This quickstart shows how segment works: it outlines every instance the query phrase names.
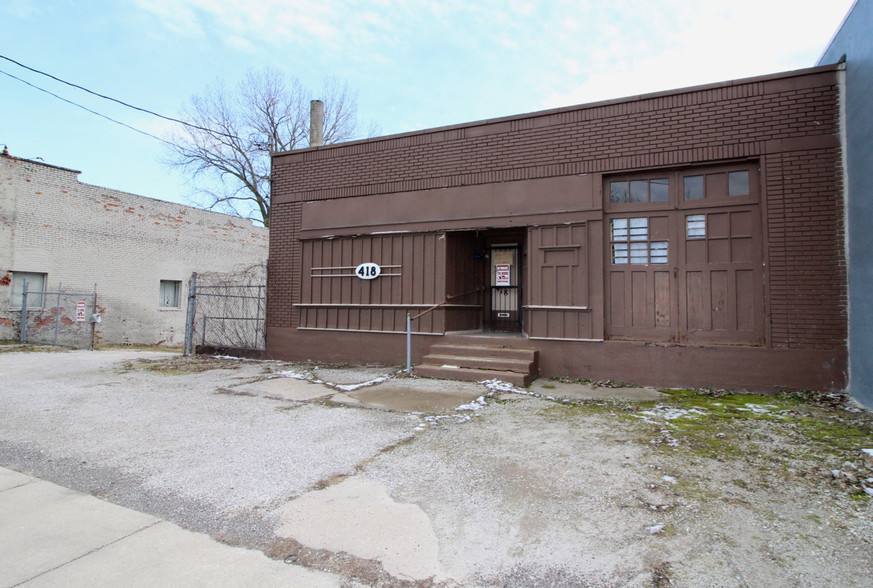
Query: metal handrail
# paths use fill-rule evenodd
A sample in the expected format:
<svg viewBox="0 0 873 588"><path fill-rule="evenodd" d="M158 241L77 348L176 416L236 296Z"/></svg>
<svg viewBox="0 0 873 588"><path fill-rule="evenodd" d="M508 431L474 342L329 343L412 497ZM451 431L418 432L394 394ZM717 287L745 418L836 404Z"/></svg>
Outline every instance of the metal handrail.
<svg viewBox="0 0 873 588"><path fill-rule="evenodd" d="M484 291L486 288L480 287L469 291L455 295L447 296L445 300L433 306L410 318L414 320L426 314L435 310L441 306L447 304L451 300L458 298L477 292Z"/></svg>
<svg viewBox="0 0 873 588"><path fill-rule="evenodd" d="M406 373L408 374L412 372L411 353L411 321L419 318L433 311L446 304L451 300L465 296L476 292L480 292L486 290L482 286L478 288L459 294L448 296L441 302L425 310L413 317L407 312L406 328Z"/></svg>

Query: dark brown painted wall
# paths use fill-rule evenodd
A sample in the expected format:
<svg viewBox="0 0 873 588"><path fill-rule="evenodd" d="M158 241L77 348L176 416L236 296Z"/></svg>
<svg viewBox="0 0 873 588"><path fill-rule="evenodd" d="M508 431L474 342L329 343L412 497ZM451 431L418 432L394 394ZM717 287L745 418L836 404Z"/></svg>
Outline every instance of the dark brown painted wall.
<svg viewBox="0 0 873 588"><path fill-rule="evenodd" d="M763 344L739 353L735 347L706 347L711 374L728 374L748 364L750 352L775 373L737 378L745 387L770 386L780 380L841 388L845 380L846 296L841 158L839 140L838 69L830 66L738 81L281 154L274 155L268 317L268 350L277 357L319 357L314 340L324 343L326 356L343 349L349 361L386 360L383 352L395 345L345 345L366 335L309 331L303 340L297 328L318 320L303 304L315 303L306 289L305 246L329 236L351 236L393 231L444 236L452 231L506 227L528 227L528 289L542 293L528 304L572 308L530 308L526 321L531 337L587 339L604 337L604 182L613 174L749 161L759 168L763 260ZM616 355L619 343L527 342L552 355L539 360L544 372L598 376L628 363ZM425 304L458 291L451 263L455 249L450 240L432 259L448 264L428 296L402 298L403 305ZM420 331L468 325L478 319L439 312ZM676 377L699 383L707 379L691 361ZM646 352L668 365L679 350L666 345ZM548 235L571 222L556 250L542 249ZM808 350L790 370L792 355L772 356L776 348ZM379 330L396 330L399 318L392 315ZM682 347L685 358L701 354L703 348ZM583 261L570 260L569 251L581 252ZM600 358L593 362L580 361L580 353ZM399 234L398 241L409 242L411 235ZM427 344L417 343L419 357Z"/></svg>

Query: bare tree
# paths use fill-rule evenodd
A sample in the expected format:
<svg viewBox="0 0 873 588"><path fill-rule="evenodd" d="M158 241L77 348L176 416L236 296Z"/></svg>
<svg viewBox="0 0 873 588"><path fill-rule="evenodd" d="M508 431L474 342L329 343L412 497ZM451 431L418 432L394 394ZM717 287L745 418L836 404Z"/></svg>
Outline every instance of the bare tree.
<svg viewBox="0 0 873 588"><path fill-rule="evenodd" d="M185 126L170 137L171 149L170 163L191 173L194 183L204 205L258 221L269 227L271 197L270 176L270 152L304 147L309 141L309 104L314 94L295 79L286 80L282 73L273 69L249 71L233 91L220 82L208 88L205 94L192 96L181 117L193 126ZM324 143L333 143L350 140L360 135L357 117L357 96L348 85L333 78L326 78L318 98L325 103Z"/></svg>

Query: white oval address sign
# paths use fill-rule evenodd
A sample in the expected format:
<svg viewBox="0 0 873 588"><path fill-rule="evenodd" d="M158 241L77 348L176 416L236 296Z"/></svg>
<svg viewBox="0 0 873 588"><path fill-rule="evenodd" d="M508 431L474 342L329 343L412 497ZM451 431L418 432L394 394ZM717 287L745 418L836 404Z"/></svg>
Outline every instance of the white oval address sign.
<svg viewBox="0 0 873 588"><path fill-rule="evenodd" d="M381 268L378 264L370 262L360 264L356 269L355 273L359 278L367 280L373 279L379 276L381 272Z"/></svg>

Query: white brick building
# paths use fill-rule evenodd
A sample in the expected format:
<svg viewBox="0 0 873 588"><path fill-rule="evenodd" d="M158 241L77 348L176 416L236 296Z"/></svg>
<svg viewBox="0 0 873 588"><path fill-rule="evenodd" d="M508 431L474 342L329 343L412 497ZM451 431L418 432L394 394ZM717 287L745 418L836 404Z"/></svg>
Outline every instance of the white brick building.
<svg viewBox="0 0 873 588"><path fill-rule="evenodd" d="M23 279L28 279L31 289L56 290L60 283L65 291L92 292L96 283L98 309L102 314L102 323L97 326L95 342L168 345L177 346L183 343L188 281L193 272L231 272L267 262L268 230L240 218L91 185L78 182L78 171L4 155L0 157L0 339L17 339L20 319L20 292ZM50 299L42 301L48 308Z"/></svg>

